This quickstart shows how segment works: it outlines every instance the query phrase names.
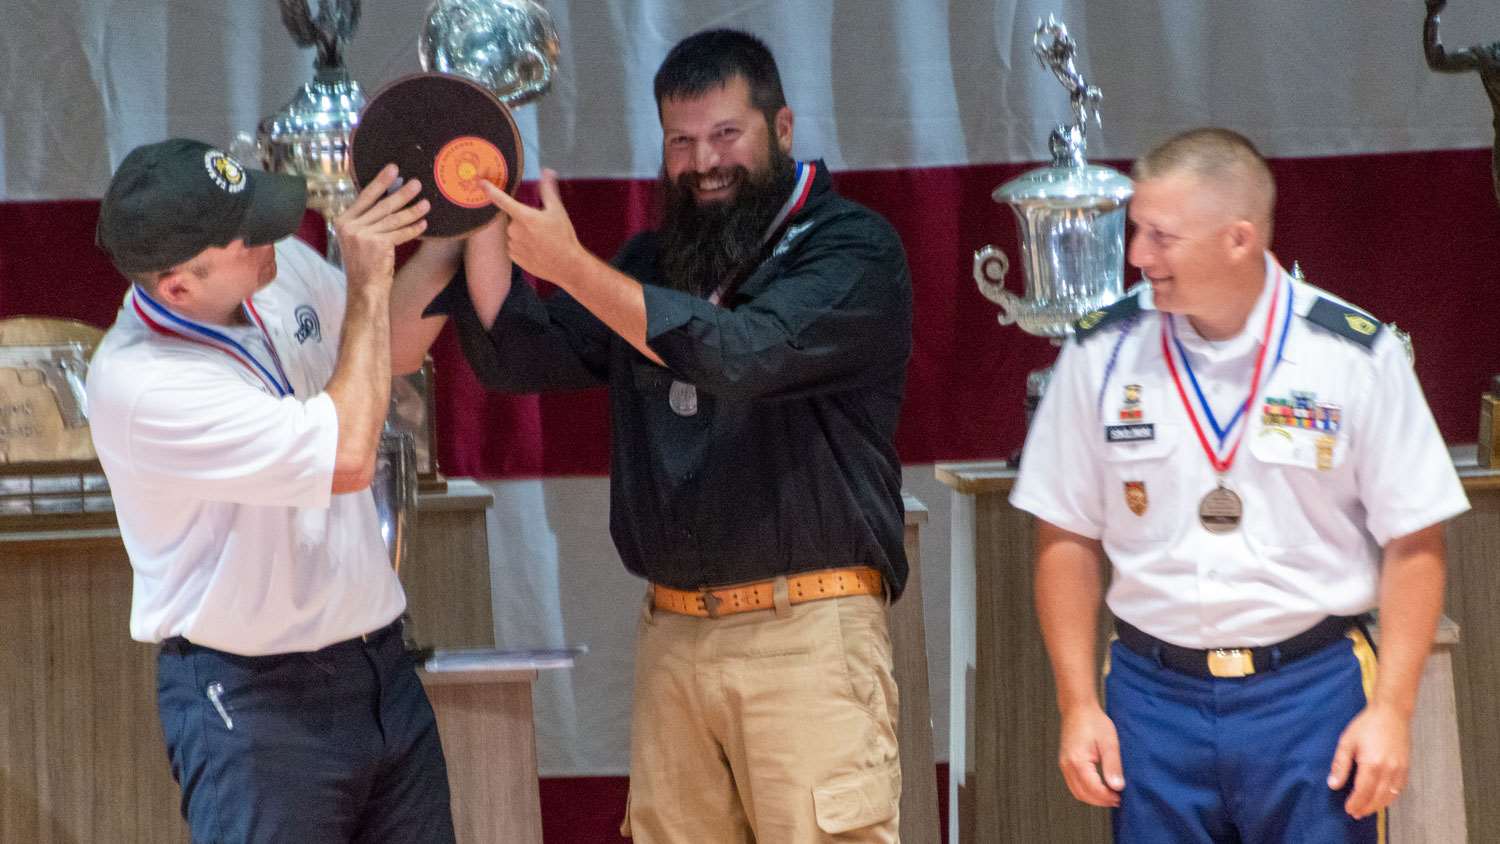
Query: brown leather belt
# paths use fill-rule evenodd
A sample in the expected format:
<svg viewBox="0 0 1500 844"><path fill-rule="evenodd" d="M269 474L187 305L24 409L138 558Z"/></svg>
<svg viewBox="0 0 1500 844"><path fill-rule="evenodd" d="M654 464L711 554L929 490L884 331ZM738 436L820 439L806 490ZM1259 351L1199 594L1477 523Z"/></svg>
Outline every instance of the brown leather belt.
<svg viewBox="0 0 1500 844"><path fill-rule="evenodd" d="M775 578L743 584L720 587L704 587L697 590L682 590L651 583L652 605L656 609L684 615L711 618L774 607ZM815 570L786 576L790 604L796 604L829 598L852 595L878 595L883 593L883 581L879 571L870 567L848 567Z"/></svg>

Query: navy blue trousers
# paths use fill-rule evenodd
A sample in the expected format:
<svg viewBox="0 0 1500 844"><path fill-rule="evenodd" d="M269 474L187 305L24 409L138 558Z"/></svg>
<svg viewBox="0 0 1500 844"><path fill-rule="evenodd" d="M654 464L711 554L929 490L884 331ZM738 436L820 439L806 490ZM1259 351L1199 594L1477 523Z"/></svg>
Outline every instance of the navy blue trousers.
<svg viewBox="0 0 1500 844"><path fill-rule="evenodd" d="M1106 682L1106 709L1118 732L1126 785L1112 819L1116 842L1188 843L1355 842L1374 844L1384 839L1384 811L1356 822L1342 809L1355 781L1353 777L1340 792L1328 789L1327 778L1339 735L1366 704L1366 681L1373 690L1374 654L1360 632L1273 670L1238 679L1202 679L1177 672L1116 642L1110 647L1111 665Z"/></svg>
<svg viewBox="0 0 1500 844"><path fill-rule="evenodd" d="M158 706L173 775L182 789L182 810L196 842L450 842L454 840L447 775L433 711L402 643L399 622L363 640L355 639L314 652L255 657L238 656L174 640L164 643L158 658Z"/></svg>

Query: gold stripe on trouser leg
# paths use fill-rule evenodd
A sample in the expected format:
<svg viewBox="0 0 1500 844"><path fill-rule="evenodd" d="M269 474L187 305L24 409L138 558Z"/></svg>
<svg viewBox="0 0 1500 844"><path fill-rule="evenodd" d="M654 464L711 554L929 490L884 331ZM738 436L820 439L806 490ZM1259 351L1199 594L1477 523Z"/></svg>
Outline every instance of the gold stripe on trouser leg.
<svg viewBox="0 0 1500 844"><path fill-rule="evenodd" d="M1373 647L1362 630L1356 627L1346 633L1352 644L1353 653L1359 664L1363 689L1367 703L1373 699L1378 671L1378 661ZM1387 840L1387 810L1383 809L1378 812L1377 824L1378 832L1378 843L1385 844Z"/></svg>

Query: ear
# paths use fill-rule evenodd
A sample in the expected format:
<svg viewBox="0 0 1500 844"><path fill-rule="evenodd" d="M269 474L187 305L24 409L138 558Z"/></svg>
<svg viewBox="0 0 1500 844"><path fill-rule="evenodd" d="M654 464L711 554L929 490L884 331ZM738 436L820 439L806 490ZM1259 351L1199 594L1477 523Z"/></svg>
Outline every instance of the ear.
<svg viewBox="0 0 1500 844"><path fill-rule="evenodd" d="M165 304L175 309L181 309L183 305L191 302L195 288L193 275L182 266L165 272L158 278L155 288L155 296Z"/></svg>
<svg viewBox="0 0 1500 844"><path fill-rule="evenodd" d="M1258 246L1259 241L1255 225L1248 220L1240 219L1229 225L1224 232L1226 246L1234 260L1243 260L1249 255L1259 256L1261 250Z"/></svg>
<svg viewBox="0 0 1500 844"><path fill-rule="evenodd" d="M776 114L773 127L776 135L778 147L786 154L790 154L792 146L794 122L793 111L787 106L782 106Z"/></svg>

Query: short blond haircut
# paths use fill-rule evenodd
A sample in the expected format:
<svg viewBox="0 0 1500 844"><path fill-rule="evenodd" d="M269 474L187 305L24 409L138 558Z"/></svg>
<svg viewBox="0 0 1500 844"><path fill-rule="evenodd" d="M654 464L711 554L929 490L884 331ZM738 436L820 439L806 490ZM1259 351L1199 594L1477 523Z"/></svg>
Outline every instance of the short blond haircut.
<svg viewBox="0 0 1500 844"><path fill-rule="evenodd" d="M1221 191L1236 207L1232 210L1264 228L1264 235L1269 239L1275 196L1275 183L1267 162L1249 139L1232 130L1211 127L1190 130L1163 142L1135 162L1132 176L1140 181L1176 174L1188 174Z"/></svg>

